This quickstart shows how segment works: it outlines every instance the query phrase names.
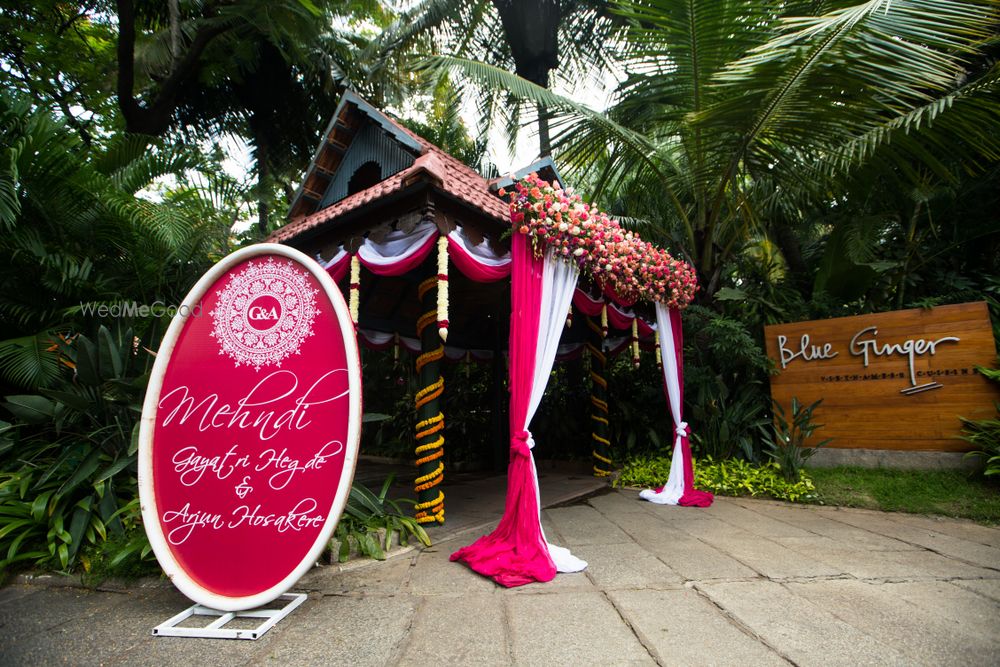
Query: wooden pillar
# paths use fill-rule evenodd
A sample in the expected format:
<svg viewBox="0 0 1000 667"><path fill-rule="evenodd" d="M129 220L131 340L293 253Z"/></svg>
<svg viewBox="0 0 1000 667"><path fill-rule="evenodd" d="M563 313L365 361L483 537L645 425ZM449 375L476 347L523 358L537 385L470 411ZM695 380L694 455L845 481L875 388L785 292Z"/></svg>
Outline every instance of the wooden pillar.
<svg viewBox="0 0 1000 667"><path fill-rule="evenodd" d="M593 448L592 452L594 477L605 477L612 473L612 461L610 455L610 431L608 417L607 388L606 372L607 358L603 351L603 345L607 330L596 323L593 317L587 317L588 335L586 345L590 362L591 394L590 399Z"/></svg>
<svg viewBox="0 0 1000 667"><path fill-rule="evenodd" d="M419 523L445 523L444 494L440 488L444 471L443 459L444 449L444 418L441 398L445 387L440 367L444 351L437 324L437 276L435 273L420 283L418 293L422 313L417 322L417 334L421 344L421 353L415 362L420 388L415 395L416 417L416 453L417 476L414 489L417 493L416 518Z"/></svg>

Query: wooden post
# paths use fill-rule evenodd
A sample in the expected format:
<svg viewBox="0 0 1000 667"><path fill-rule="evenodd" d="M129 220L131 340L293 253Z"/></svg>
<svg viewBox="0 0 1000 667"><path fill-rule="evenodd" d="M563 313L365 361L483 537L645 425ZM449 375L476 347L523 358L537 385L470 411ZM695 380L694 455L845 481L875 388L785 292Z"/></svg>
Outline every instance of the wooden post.
<svg viewBox="0 0 1000 667"><path fill-rule="evenodd" d="M588 335L586 346L590 362L590 376L592 383L590 400L591 406L593 474L597 477L604 477L611 474L612 463L610 452L606 370L607 358L603 351L603 344L605 336L605 330L595 322L593 317L587 317Z"/></svg>
<svg viewBox="0 0 1000 667"><path fill-rule="evenodd" d="M415 517L419 523L445 523L444 492L438 487L443 480L444 415L441 409L441 399L444 389L444 380L441 374L440 364L444 354L444 348L437 327L437 277L435 273L420 283L418 293L422 313L417 322L417 334L421 342L421 353L415 362L420 387L415 396L417 423L415 428L417 476L415 480L415 490L418 494Z"/></svg>

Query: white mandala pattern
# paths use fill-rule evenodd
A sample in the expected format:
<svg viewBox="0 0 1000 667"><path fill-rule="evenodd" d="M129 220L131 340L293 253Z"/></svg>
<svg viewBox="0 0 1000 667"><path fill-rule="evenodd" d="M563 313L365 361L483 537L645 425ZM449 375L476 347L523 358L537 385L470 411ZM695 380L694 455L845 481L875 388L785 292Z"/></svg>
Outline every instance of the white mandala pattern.
<svg viewBox="0 0 1000 667"><path fill-rule="evenodd" d="M211 334L220 345L219 353L227 355L235 361L238 368L243 363L258 370L263 366L274 365L280 367L282 361L293 354L299 354L303 341L313 334L313 323L317 314L316 299L317 290L312 288L305 273L290 261L277 261L270 257L264 262L249 261L244 270L232 277L229 283L222 291L215 307L210 313L213 320L213 330Z"/></svg>

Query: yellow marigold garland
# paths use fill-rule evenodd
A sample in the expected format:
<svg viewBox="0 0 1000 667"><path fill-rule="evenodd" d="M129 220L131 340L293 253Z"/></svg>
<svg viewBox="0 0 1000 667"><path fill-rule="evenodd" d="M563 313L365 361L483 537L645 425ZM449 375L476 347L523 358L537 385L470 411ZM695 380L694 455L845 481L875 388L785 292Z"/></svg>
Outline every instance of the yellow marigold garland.
<svg viewBox="0 0 1000 667"><path fill-rule="evenodd" d="M608 410L608 403L591 392L590 401L595 411L591 413L591 418L594 423L591 438L597 444L592 451L595 462L593 469L594 476L603 477L611 474L612 461L597 451L597 446L610 447L610 441L597 433L598 424L608 427L609 423L607 418ZM591 357L590 379L595 387L600 387L606 391L607 387L607 380L597 370L596 363L602 366L606 363L606 355L589 339L586 345ZM591 319L587 318L588 327L603 340L607 330L607 313L605 304L602 312L600 329ZM604 463L609 469L600 468L597 463Z"/></svg>

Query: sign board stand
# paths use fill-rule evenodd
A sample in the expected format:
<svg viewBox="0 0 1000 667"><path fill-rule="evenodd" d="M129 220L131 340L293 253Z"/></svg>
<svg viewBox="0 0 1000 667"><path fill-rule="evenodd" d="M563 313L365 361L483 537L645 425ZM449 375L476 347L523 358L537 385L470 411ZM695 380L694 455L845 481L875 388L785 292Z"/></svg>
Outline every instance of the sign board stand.
<svg viewBox="0 0 1000 667"><path fill-rule="evenodd" d="M152 629L153 636L164 636L198 638L256 640L262 636L307 599L307 594L285 593L278 598L288 602L280 609L257 609L228 612L212 609L196 604ZM245 629L229 629L225 627L229 622L241 618L263 619L262 623L255 628ZM202 616L215 618L205 627L178 627L178 625L193 616Z"/></svg>

